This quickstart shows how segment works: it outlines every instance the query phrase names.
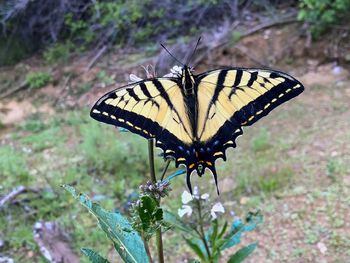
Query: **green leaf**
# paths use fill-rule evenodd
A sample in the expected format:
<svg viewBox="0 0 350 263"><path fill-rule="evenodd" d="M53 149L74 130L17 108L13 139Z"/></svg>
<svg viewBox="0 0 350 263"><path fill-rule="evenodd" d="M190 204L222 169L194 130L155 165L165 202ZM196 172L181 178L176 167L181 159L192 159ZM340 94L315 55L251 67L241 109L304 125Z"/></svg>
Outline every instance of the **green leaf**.
<svg viewBox="0 0 350 263"><path fill-rule="evenodd" d="M218 239L222 238L224 235L227 229L228 223L226 220L219 234L218 235Z"/></svg>
<svg viewBox="0 0 350 263"><path fill-rule="evenodd" d="M138 233L134 230L128 220L119 213L118 212L114 213L106 211L97 204L92 202L86 195L82 194L78 195L73 187L67 185L63 185L63 188L70 192L73 196L79 200L81 204L87 208L97 219L102 229L113 242L117 251L124 262L131 263L145 263L149 262L143 242L141 238Z"/></svg>
<svg viewBox="0 0 350 263"><path fill-rule="evenodd" d="M163 221L168 224L172 227L174 227L194 237L199 238L198 234L188 225L183 222L179 217L172 213L166 210L163 210Z"/></svg>
<svg viewBox="0 0 350 263"><path fill-rule="evenodd" d="M217 246L220 246L221 250L223 250L231 247L241 242L241 235L245 232L249 232L255 229L262 221L262 216L260 212L256 213L253 213L249 212L246 220L247 222L248 223L244 224L239 221L237 225L237 221L234 221L231 227L231 232L222 240L220 240L220 244Z"/></svg>
<svg viewBox="0 0 350 263"><path fill-rule="evenodd" d="M205 255L206 251L202 249L200 245L199 246L198 242L193 242L195 241L191 240L185 238L185 240L187 244L197 255L201 260L206 261L207 259L207 257Z"/></svg>
<svg viewBox="0 0 350 263"><path fill-rule="evenodd" d="M217 219L216 219L212 221L212 225L208 231L208 235L210 239L211 245L212 243L212 247L215 247L215 242L217 238L218 232L218 223Z"/></svg>
<svg viewBox="0 0 350 263"><path fill-rule="evenodd" d="M95 263L109 263L109 261L98 254L98 253L91 249L87 248L81 248L82 253L88 257L90 261L90 262Z"/></svg>
<svg viewBox="0 0 350 263"><path fill-rule="evenodd" d="M257 246L257 243L253 243L249 245L245 247L244 247L239 250L233 255L232 255L228 261L228 263L238 263L242 262L254 251Z"/></svg>
<svg viewBox="0 0 350 263"><path fill-rule="evenodd" d="M148 229L152 228L152 223L163 220L163 211L162 209L158 207L156 200L149 196L145 195L140 198L140 202L138 207L137 208L142 224L142 226L143 230L147 231Z"/></svg>

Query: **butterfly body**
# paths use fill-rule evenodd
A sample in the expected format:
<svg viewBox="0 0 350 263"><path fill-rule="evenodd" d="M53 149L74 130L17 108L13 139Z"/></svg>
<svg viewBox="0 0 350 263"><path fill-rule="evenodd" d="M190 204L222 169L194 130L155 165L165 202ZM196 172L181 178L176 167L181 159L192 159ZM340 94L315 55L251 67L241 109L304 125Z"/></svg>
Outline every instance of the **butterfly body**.
<svg viewBox="0 0 350 263"><path fill-rule="evenodd" d="M187 183L191 192L190 176L195 170L199 176L204 174L206 167L210 170L217 184L217 173L215 167L215 161L219 158L226 160L226 149L230 147L236 147L235 139L243 133L242 127L251 125L282 103L300 94L304 88L300 82L283 72L260 69L229 68L210 71L195 76L189 67L184 66L177 77L147 79L112 91L103 96L94 106L91 111L91 116L96 120L125 128L146 138L156 140L156 145L163 150L165 158L174 158L176 166L183 165L187 166Z"/></svg>

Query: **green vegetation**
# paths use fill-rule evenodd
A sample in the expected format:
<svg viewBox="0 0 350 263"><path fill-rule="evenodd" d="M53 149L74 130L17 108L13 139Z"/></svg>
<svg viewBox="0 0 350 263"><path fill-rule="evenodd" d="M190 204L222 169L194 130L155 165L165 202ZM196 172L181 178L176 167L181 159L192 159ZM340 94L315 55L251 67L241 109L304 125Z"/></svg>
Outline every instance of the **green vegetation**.
<svg viewBox="0 0 350 263"><path fill-rule="evenodd" d="M231 9L231 1L191 1L186 3L167 0L162 2L153 0L147 1L116 1L110 0L106 1L98 0L90 3L73 0L61 5L55 0L48 0L43 2L33 1L21 3L17 0L13 0L1 5L2 31L0 38L0 49L2 41L9 51L8 61L0 60L5 63L13 63L22 58L24 54L28 53L23 47L31 47L30 51L35 52L44 49L44 58L49 63L60 62L65 60L73 53L88 50L97 50L106 45L110 47L114 45L121 46L143 46L166 39L191 36L205 30L206 32L216 26L217 16L224 20L234 20L236 15ZM11 40L21 45L20 49L11 48ZM8 35L13 36L12 40L6 39ZM54 16L55 21L48 23L42 21L51 21Z"/></svg>
<svg viewBox="0 0 350 263"><path fill-rule="evenodd" d="M12 65L23 59L24 59L30 55L33 51L31 48L26 45L23 45L19 38L9 37L11 38L1 38L1 35L0 37L0 66L7 65Z"/></svg>
<svg viewBox="0 0 350 263"><path fill-rule="evenodd" d="M306 22L310 24L310 30L314 37L318 37L327 30L332 27L337 25L348 24L348 17L350 13L350 0L303 0L300 3L300 7L298 17L301 20Z"/></svg>
<svg viewBox="0 0 350 263"><path fill-rule="evenodd" d="M17 150L10 146L0 146L0 174L4 179L9 180L10 186L13 182L14 186L17 180L25 184L29 183L30 177L28 172L28 168L25 154L22 152Z"/></svg>
<svg viewBox="0 0 350 263"><path fill-rule="evenodd" d="M64 134L60 133L60 129L57 127L52 127L54 128L49 128L44 130L40 132L35 133L25 137L21 141L24 145L28 145L32 150L36 152L46 150L44 149L50 148L54 146L58 147L64 142L65 138ZM52 138L56 138L53 141Z"/></svg>
<svg viewBox="0 0 350 263"><path fill-rule="evenodd" d="M97 72L96 76L98 80L106 85L110 85L114 83L114 80L103 70L98 72Z"/></svg>
<svg viewBox="0 0 350 263"><path fill-rule="evenodd" d="M23 205L16 206L8 203L5 209L0 210L0 231L1 235L13 250L21 250L13 257L21 262L27 261L19 258L25 257L28 250L36 250L36 245L33 239L32 229L34 224L39 219L57 221L70 233L77 252L81 243L95 248L107 255L109 247L104 245L105 235L101 232L94 230L95 224L93 220L83 208L73 205L74 201L62 192L59 186L65 183L77 183L81 189L89 190L93 189L97 194L92 194L93 199L97 200L110 210L118 209L123 210L132 188L137 188L143 181L148 172L147 141L128 133L117 134L114 127L102 127L97 123L90 120L86 111L76 111L65 114L58 114L51 118L43 119L44 115L33 115L26 121L19 125L13 135L16 147L0 146L0 173L2 180L0 184L1 192L7 193L14 187L22 185L38 190L38 194L30 191L20 196L18 201ZM83 225L92 227L85 229ZM118 200L117 204L112 200ZM71 219L75 218L75 224ZM9 217L13 218L8 222Z"/></svg>
<svg viewBox="0 0 350 263"><path fill-rule="evenodd" d="M124 132L118 140L116 130L113 126L108 128L102 126L96 122L91 122L80 127L80 133L82 137L82 142L79 147L81 152L87 162L88 167L96 171L97 174L104 172L114 174L120 178L130 177L134 174L144 175L148 173L147 164L147 142L143 139Z"/></svg>
<svg viewBox="0 0 350 263"><path fill-rule="evenodd" d="M64 62L66 62L72 53L73 52L74 52L76 48L74 44L68 40L67 41L60 43L56 43L49 47L43 52L43 56L46 62L50 64Z"/></svg>
<svg viewBox="0 0 350 263"><path fill-rule="evenodd" d="M262 129L261 128L259 134L252 139L252 147L255 152L265 151L266 150L270 148L271 146L269 142L269 138L268 133L266 128Z"/></svg>
<svg viewBox="0 0 350 263"><path fill-rule="evenodd" d="M281 190L289 184L293 177L293 170L287 167L285 167L275 170L266 170L261 172L257 174L240 173L236 179L237 181L237 185L235 189L235 193L237 196L241 196L245 194L255 195L260 193L261 194L265 194L267 195L274 194L276 191Z"/></svg>
<svg viewBox="0 0 350 263"><path fill-rule="evenodd" d="M28 83L29 87L33 89L37 89L42 87L46 85L51 81L52 81L52 77L50 73L46 72L42 72L38 71L39 72L31 72L26 75L26 82Z"/></svg>

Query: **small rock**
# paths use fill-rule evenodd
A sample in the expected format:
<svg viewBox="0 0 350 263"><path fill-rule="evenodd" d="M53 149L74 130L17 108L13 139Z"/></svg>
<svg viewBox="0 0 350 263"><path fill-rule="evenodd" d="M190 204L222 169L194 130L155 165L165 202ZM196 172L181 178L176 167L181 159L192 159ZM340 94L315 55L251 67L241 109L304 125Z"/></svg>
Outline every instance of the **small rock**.
<svg viewBox="0 0 350 263"><path fill-rule="evenodd" d="M331 153L331 157L336 157L338 154L338 152L336 151L332 151Z"/></svg>
<svg viewBox="0 0 350 263"><path fill-rule="evenodd" d="M346 176L343 178L343 181L346 186L350 186L350 175Z"/></svg>
<svg viewBox="0 0 350 263"><path fill-rule="evenodd" d="M228 177L225 177L220 183L220 192L224 193L231 192L232 192L232 191L236 186L233 179Z"/></svg>
<svg viewBox="0 0 350 263"><path fill-rule="evenodd" d="M349 53L345 55L345 59L346 61L350 61L350 53Z"/></svg>
<svg viewBox="0 0 350 263"><path fill-rule="evenodd" d="M241 205L244 205L248 203L249 199L248 197L241 197L240 202Z"/></svg>
<svg viewBox="0 0 350 263"><path fill-rule="evenodd" d="M343 71L344 73L344 69L343 68L339 66L335 66L334 68L333 66L332 72L334 75L338 75L342 73Z"/></svg>
<svg viewBox="0 0 350 263"><path fill-rule="evenodd" d="M14 260L11 258L5 256L1 256L0 254L0 263L14 263Z"/></svg>
<svg viewBox="0 0 350 263"><path fill-rule="evenodd" d="M318 241L317 246L319 250L322 254L325 254L327 250L327 248L325 244L321 242L319 242Z"/></svg>

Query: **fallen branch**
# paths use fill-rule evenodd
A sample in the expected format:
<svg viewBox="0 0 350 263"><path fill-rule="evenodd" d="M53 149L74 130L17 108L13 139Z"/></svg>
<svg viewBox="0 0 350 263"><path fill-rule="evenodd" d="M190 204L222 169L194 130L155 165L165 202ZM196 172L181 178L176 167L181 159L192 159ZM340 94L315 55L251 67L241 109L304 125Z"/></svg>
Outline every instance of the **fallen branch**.
<svg viewBox="0 0 350 263"><path fill-rule="evenodd" d="M98 60L107 50L107 45L104 45L97 53L92 59L85 70L85 72L89 71L94 65Z"/></svg>
<svg viewBox="0 0 350 263"><path fill-rule="evenodd" d="M28 87L28 83L29 82L25 81L23 82L18 86L13 89L11 89L6 92L0 96L0 99L3 99L12 95L23 89L24 89Z"/></svg>
<svg viewBox="0 0 350 263"><path fill-rule="evenodd" d="M0 199L0 209L8 202L12 201L14 199L19 195L27 191L26 187L25 187L21 185L15 188L9 193Z"/></svg>
<svg viewBox="0 0 350 263"><path fill-rule="evenodd" d="M63 232L63 231L56 222L37 222L34 226L33 234L35 242L37 243L41 253L49 262L54 263L76 263L80 262L79 258L73 251L69 243L69 238L67 234Z"/></svg>
<svg viewBox="0 0 350 263"><path fill-rule="evenodd" d="M31 192L38 193L38 190L30 188L26 188L26 187L21 185L21 186L16 187L10 192L6 195L0 198L0 211L5 205L5 204L10 202L16 198L19 195L23 193Z"/></svg>

